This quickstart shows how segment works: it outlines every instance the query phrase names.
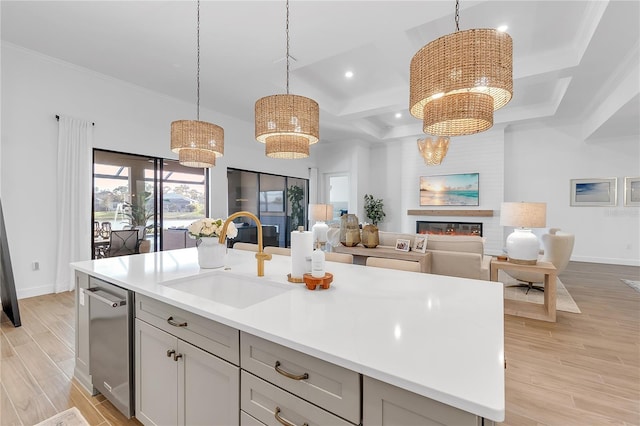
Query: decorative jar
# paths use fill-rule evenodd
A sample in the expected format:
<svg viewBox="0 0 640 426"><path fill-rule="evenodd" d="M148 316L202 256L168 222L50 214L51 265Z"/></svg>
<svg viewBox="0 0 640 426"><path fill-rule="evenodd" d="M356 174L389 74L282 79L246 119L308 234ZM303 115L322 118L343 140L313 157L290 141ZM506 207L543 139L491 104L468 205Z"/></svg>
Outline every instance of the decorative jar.
<svg viewBox="0 0 640 426"><path fill-rule="evenodd" d="M226 250L225 244L220 244L218 237L202 237L197 240L196 244L198 253L198 262L200 267L206 269L223 267L225 262Z"/></svg>
<svg viewBox="0 0 640 426"><path fill-rule="evenodd" d="M347 247L352 247L357 246L360 242L360 235L359 222L357 216L354 214L346 214L341 216L340 235L340 243Z"/></svg>
<svg viewBox="0 0 640 426"><path fill-rule="evenodd" d="M379 238L378 227L372 224L368 224L363 227L362 232L362 245L367 248L375 248L379 243Z"/></svg>

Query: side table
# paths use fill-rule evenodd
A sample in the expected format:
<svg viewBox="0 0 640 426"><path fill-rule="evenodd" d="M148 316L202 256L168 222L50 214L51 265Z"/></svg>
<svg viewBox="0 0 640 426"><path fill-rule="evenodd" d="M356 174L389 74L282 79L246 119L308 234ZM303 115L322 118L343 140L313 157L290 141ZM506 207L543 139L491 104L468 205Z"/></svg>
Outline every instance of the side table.
<svg viewBox="0 0 640 426"><path fill-rule="evenodd" d="M535 319L552 322L556 322L556 287L557 271L553 264L549 262L539 262L534 265L528 265L512 263L507 261L500 261L495 258L491 259L490 276L491 281L498 281L498 270L517 270L535 272L544 274L544 305L527 302L508 299L504 299L504 312L507 314Z"/></svg>

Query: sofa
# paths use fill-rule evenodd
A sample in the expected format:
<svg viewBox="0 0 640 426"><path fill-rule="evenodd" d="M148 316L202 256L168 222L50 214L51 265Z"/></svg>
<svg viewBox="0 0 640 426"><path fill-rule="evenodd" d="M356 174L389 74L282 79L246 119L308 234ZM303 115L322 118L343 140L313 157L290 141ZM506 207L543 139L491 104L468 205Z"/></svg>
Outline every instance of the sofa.
<svg viewBox="0 0 640 426"><path fill-rule="evenodd" d="M477 236L457 236L428 234L426 251L431 253L431 273L434 274L476 279L485 280L490 280L490 268L491 256L484 255L484 238ZM410 234L379 231L379 246L394 247L397 239L407 239L411 241L411 248L416 234Z"/></svg>

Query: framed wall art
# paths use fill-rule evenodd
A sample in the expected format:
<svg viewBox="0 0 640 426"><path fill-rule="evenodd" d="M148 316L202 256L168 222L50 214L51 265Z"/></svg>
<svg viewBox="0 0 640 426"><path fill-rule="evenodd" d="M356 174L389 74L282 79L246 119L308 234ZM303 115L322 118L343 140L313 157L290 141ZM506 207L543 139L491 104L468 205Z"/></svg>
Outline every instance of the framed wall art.
<svg viewBox="0 0 640 426"><path fill-rule="evenodd" d="M571 191L570 206L617 206L617 178L586 178L584 179L571 179L570 183L571 187Z"/></svg>
<svg viewBox="0 0 640 426"><path fill-rule="evenodd" d="M479 206L479 173L468 173L466 174L454 174L430 176L420 176L420 206Z"/></svg>
<svg viewBox="0 0 640 426"><path fill-rule="evenodd" d="M625 177L625 181L624 206L640 206L640 177Z"/></svg>

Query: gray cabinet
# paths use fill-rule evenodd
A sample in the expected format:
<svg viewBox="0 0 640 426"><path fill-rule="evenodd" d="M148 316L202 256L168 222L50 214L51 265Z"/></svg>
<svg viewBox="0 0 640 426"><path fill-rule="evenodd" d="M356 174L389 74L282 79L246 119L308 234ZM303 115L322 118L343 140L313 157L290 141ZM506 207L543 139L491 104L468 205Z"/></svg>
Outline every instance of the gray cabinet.
<svg viewBox="0 0 640 426"><path fill-rule="evenodd" d="M397 387L365 376L363 380L363 425L398 426L435 425L477 426L493 424L470 413L433 400Z"/></svg>
<svg viewBox="0 0 640 426"><path fill-rule="evenodd" d="M95 394L92 383L89 367L89 307L88 300L86 300L84 291L89 287L89 276L84 273L76 271L75 276L75 360L74 375L80 384L91 394Z"/></svg>
<svg viewBox="0 0 640 426"><path fill-rule="evenodd" d="M239 368L232 364L169 333L172 329L163 330L137 318L135 322L136 398L136 418L145 425L219 425L224 426L239 424Z"/></svg>

